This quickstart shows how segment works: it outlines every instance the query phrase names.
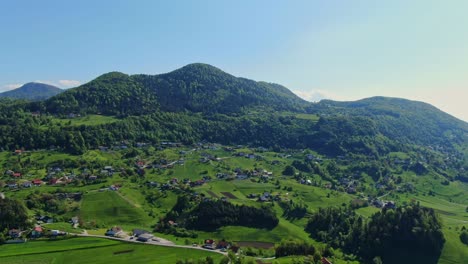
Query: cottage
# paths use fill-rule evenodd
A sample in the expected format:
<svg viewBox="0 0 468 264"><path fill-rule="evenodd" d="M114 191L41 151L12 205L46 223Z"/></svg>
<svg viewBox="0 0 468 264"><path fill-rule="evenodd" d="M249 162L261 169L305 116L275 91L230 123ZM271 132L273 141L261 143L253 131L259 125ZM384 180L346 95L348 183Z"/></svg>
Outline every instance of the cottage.
<svg viewBox="0 0 468 264"><path fill-rule="evenodd" d="M396 207L396 205L394 201L387 201L384 206L384 208L389 209L395 209Z"/></svg>
<svg viewBox="0 0 468 264"><path fill-rule="evenodd" d="M149 233L145 233L140 235L139 235L137 239L137 241L143 242L147 242L147 241L152 239L153 238L155 237L151 234Z"/></svg>
<svg viewBox="0 0 468 264"><path fill-rule="evenodd" d="M112 237L117 236L123 233L123 232L122 228L118 227L119 226L115 226L107 230L105 234L106 236L110 236Z"/></svg>
<svg viewBox="0 0 468 264"><path fill-rule="evenodd" d="M7 183L7 185L10 189L14 189L18 188L18 186L16 182L9 182L11 183Z"/></svg>
<svg viewBox="0 0 468 264"><path fill-rule="evenodd" d="M30 237L33 238L38 238L42 236L43 234L43 228L40 226L35 226L35 227L31 232Z"/></svg>
<svg viewBox="0 0 468 264"><path fill-rule="evenodd" d="M25 181L27 182L23 182L22 185L24 188L29 188L33 186L31 185L33 185L31 181Z"/></svg>
<svg viewBox="0 0 468 264"><path fill-rule="evenodd" d="M72 224L72 225L76 225L79 224L79 217L75 216L76 217L72 217L70 221Z"/></svg>
<svg viewBox="0 0 468 264"><path fill-rule="evenodd" d="M90 175L88 179L91 181L95 181L97 178L97 176L93 175L91 175L91 177Z"/></svg>
<svg viewBox="0 0 468 264"><path fill-rule="evenodd" d="M20 231L22 230L16 229L11 229L8 231L8 235L12 238L14 238L12 239L20 237L22 232Z"/></svg>
<svg viewBox="0 0 468 264"><path fill-rule="evenodd" d="M230 245L228 242L224 241L219 241L216 246L217 249L228 249Z"/></svg>
<svg viewBox="0 0 468 264"><path fill-rule="evenodd" d="M146 234L150 234L150 232L145 230L139 229L133 229L132 234L133 232L133 236L138 237L141 235Z"/></svg>
<svg viewBox="0 0 468 264"><path fill-rule="evenodd" d="M35 179L31 182L36 186L40 186L43 182L43 181L39 179Z"/></svg>
<svg viewBox="0 0 468 264"><path fill-rule="evenodd" d="M216 247L215 241L211 239L205 239L204 243L203 248L210 249L214 250Z"/></svg>
<svg viewBox="0 0 468 264"><path fill-rule="evenodd" d="M15 172L14 174L13 172L13 177L18 178L19 178L21 177L21 173L17 172Z"/></svg>

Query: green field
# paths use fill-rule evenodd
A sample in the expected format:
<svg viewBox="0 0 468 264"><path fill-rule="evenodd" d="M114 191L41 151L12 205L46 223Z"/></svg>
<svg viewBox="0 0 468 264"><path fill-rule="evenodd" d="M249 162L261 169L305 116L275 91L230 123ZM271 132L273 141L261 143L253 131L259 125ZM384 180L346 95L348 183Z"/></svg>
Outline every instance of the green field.
<svg viewBox="0 0 468 264"><path fill-rule="evenodd" d="M29 242L24 244L8 245L4 245L0 247L0 263L4 264L29 263L133 263L150 263L173 264L179 259L198 259L210 256L214 259L217 264L223 255L210 252L192 249L157 246L132 243L125 243L111 240L95 238L74 238L61 241L45 241Z"/></svg>
<svg viewBox="0 0 468 264"><path fill-rule="evenodd" d="M85 222L95 222L100 227L109 227L115 225L121 226L128 229L138 227L147 228L156 221L147 215L142 209L137 207L121 197L120 195L112 191L105 191L101 192L94 192L85 194L81 203L81 208L79 214L81 219Z"/></svg>
<svg viewBox="0 0 468 264"><path fill-rule="evenodd" d="M66 125L76 126L85 125L89 126L105 124L110 123L116 122L120 119L118 119L112 116L96 115L88 115L86 116L73 118L69 118L63 119L55 118L54 117L53 122L57 124Z"/></svg>

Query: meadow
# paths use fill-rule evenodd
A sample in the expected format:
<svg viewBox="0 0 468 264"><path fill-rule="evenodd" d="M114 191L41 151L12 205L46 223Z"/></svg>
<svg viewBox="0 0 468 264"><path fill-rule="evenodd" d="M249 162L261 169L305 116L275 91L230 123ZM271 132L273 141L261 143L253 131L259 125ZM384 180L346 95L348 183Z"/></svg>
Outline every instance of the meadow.
<svg viewBox="0 0 468 264"><path fill-rule="evenodd" d="M177 248L131 243L126 243L112 240L96 238L72 238L67 240L57 241L38 241L12 245L4 245L0 246L0 263L5 264L30 263L125 263L150 263L173 264L178 260L192 259L197 260L209 256L213 258L216 264L222 258L221 254L186 248Z"/></svg>

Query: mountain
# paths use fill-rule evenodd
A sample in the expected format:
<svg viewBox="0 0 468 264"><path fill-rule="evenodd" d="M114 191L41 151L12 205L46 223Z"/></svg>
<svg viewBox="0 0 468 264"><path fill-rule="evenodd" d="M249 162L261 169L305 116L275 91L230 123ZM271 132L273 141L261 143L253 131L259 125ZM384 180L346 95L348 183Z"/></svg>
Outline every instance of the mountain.
<svg viewBox="0 0 468 264"><path fill-rule="evenodd" d="M328 116L344 116L348 118L357 118L355 117L367 118L373 122L380 133L400 142L421 144L426 145L443 145L455 142L459 144L467 140L468 133L468 123L458 119L446 113L427 103L398 98L376 96L360 100L347 102L340 102L328 100L323 100L313 106L316 112Z"/></svg>
<svg viewBox="0 0 468 264"><path fill-rule="evenodd" d="M117 115L126 115L147 114L159 110L167 112L179 112L183 111L207 113L220 113L227 114L238 113L247 108L253 108L257 107L276 110L301 111L307 107L308 103L300 98L283 86L264 82L258 82L242 78L238 78L226 73L215 67L205 64L198 63L191 64L169 73L157 75L128 75L116 72L107 73L88 83L50 99L46 103L47 110L54 113L80 112L84 114L89 113L98 113Z"/></svg>
<svg viewBox="0 0 468 264"><path fill-rule="evenodd" d="M22 99L34 101L47 99L63 92L63 90L57 87L50 85L41 83L31 82L25 84L19 88L1 93L0 92L0 97L3 97L15 99Z"/></svg>
<svg viewBox="0 0 468 264"><path fill-rule="evenodd" d="M70 133L78 133L73 136L61 135L61 142L54 141L54 145L77 146L81 149L110 144L116 140L130 139L155 142L161 140L181 141L187 143L204 140L226 144L243 144L295 148L311 148L330 156L356 154L376 157L397 151L409 151L419 146L436 148L462 156L459 146L467 146L468 124L449 115L426 103L387 97L374 97L352 102L340 102L325 100L318 103L306 102L281 85L255 81L233 76L207 64L195 63L165 74L153 75L129 75L117 72L107 73L79 87L68 90L45 101L27 105L28 111L37 111L64 117L71 113L84 115L97 114L116 116L121 121L110 124L103 124L99 127L61 127ZM39 147L48 144L43 131L30 128L29 134L38 132L34 142L24 143L31 136L15 134L26 147ZM5 146L15 146L20 143L11 138L3 142ZM65 141L80 138L80 145ZM15 125L16 119L10 117L11 126ZM49 138L55 133L48 133Z"/></svg>

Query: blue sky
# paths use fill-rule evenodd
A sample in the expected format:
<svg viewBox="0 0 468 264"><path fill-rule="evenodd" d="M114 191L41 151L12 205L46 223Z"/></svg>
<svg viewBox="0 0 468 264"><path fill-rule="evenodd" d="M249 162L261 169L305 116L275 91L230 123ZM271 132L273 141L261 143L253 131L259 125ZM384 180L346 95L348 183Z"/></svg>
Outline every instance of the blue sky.
<svg viewBox="0 0 468 264"><path fill-rule="evenodd" d="M98 1L6 0L0 2L0 90L8 90L30 81L40 81L66 88L77 86L109 71L156 74L170 71L192 62L209 63L237 76L283 84L301 96L309 100L328 98L339 100L353 100L376 95L400 97L428 102L468 122L468 30L467 1L418 1L341 1L329 0L319 1L305 0L277 1L257 0L224 1L216 0L182 1L152 1L148 0L130 1Z"/></svg>

